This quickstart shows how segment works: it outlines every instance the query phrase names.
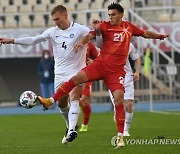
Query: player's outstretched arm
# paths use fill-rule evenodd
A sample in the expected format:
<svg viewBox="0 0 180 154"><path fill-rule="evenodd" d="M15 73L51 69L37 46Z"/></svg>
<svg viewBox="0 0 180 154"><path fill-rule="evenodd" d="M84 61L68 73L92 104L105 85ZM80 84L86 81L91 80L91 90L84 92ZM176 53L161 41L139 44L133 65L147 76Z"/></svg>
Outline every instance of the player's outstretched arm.
<svg viewBox="0 0 180 154"><path fill-rule="evenodd" d="M46 41L47 40L43 37L42 33L41 35L39 35L32 37L15 38L14 39L10 38L0 38L0 46L3 44L11 44L26 45L32 45L37 44L41 42Z"/></svg>
<svg viewBox="0 0 180 154"><path fill-rule="evenodd" d="M14 39L10 38L0 38L0 46L3 44L14 44Z"/></svg>
<svg viewBox="0 0 180 154"><path fill-rule="evenodd" d="M75 43L74 50L76 53L78 51L78 49L91 40L95 38L95 35L93 35L90 33L85 36L79 41L78 42L76 45Z"/></svg>
<svg viewBox="0 0 180 154"><path fill-rule="evenodd" d="M170 36L169 34L164 34L166 35L156 33L154 32L145 30L143 35L141 36L145 38L159 39L161 40Z"/></svg>

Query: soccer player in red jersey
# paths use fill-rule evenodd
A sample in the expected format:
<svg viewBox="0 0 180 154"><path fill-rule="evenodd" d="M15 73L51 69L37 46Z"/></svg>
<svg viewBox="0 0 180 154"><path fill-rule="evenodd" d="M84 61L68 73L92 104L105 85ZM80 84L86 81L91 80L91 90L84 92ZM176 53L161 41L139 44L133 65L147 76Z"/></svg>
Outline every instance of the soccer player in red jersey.
<svg viewBox="0 0 180 154"><path fill-rule="evenodd" d="M130 42L132 36L141 36L145 38L160 39L164 39L170 35L164 35L141 29L137 27L131 23L127 21L122 21L124 10L120 4L116 3L111 3L108 8L109 21L95 22L93 24L95 31L90 32L89 34L84 37L76 44L74 48L76 52L85 44L96 37L96 35L102 35L103 39L103 45L99 56L93 62L93 63L87 66L81 70L74 76L68 81L61 85L54 95L50 98L46 99L38 96L40 102L46 107L48 107L52 105L54 101L56 101L71 91L76 85L83 83L96 80L103 80L107 87L112 93L114 98L115 108L115 116L118 135L116 139L116 144L115 149L120 147L125 146L123 139L123 134L125 115L123 102L124 92L124 79L125 75L124 66L125 65L129 49Z"/></svg>
<svg viewBox="0 0 180 154"><path fill-rule="evenodd" d="M79 103L82 110L82 117L83 115L82 125L79 131L85 131L83 130L87 129L87 125L89 122L91 111L90 100L92 85L93 82L87 82L84 87L81 98L80 99L80 103ZM88 42L86 57L86 64L88 65L92 63L95 58L97 58L98 54L98 51L94 45L90 42Z"/></svg>

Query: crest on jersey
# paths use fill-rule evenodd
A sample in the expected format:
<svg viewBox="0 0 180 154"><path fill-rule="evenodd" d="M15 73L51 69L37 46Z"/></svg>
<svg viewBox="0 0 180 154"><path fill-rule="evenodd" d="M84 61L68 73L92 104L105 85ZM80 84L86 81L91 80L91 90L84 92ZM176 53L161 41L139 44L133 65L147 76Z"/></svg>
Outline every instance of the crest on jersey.
<svg viewBox="0 0 180 154"><path fill-rule="evenodd" d="M70 38L74 38L74 34L70 34Z"/></svg>

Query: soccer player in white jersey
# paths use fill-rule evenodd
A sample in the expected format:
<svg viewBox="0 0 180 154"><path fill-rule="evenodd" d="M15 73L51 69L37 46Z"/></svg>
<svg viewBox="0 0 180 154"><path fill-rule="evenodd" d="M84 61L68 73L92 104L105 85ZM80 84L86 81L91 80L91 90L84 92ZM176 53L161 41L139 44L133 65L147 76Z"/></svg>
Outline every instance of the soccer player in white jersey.
<svg viewBox="0 0 180 154"><path fill-rule="evenodd" d="M75 75L76 75L79 70L86 66L86 57L87 45L84 45L83 48L79 49L80 51L76 53L73 50L74 45L84 36L89 33L90 29L88 27L72 22L68 21L68 13L65 7L61 5L58 5L52 9L51 14L52 19L56 26L46 30L40 35L33 37L17 38L13 39L9 38L0 38L0 44L10 44L29 45L36 44L50 39L53 45L53 51L55 63L55 91L66 81ZM79 101L82 91L82 85L78 85L67 95L62 98L58 100L58 106L66 122L67 131L65 136L63 137L62 144L69 142L71 142L77 137L76 126L80 110L79 107ZM68 98L69 96L70 103L68 103Z"/></svg>
<svg viewBox="0 0 180 154"><path fill-rule="evenodd" d="M126 73L125 78L124 86L125 88L124 98L125 108L125 120L123 136L130 136L129 132L130 126L133 116L133 111L134 93L134 81L135 81L139 80L140 68L140 57L138 51L136 50L135 49L132 43L130 43L129 54L129 55L131 58L135 63L135 73L133 66L130 65L129 58L126 61L126 65L124 67ZM114 106L114 99L110 91L109 89L110 98Z"/></svg>

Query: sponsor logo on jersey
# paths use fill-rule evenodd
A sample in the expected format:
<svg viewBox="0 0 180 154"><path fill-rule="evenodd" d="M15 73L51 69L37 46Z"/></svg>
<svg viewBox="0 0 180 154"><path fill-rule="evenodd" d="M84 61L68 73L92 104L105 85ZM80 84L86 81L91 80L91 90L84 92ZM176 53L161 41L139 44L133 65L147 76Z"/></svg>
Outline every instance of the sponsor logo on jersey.
<svg viewBox="0 0 180 154"><path fill-rule="evenodd" d="M74 38L74 34L70 34L70 38Z"/></svg>

